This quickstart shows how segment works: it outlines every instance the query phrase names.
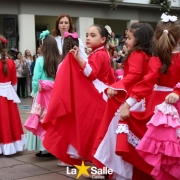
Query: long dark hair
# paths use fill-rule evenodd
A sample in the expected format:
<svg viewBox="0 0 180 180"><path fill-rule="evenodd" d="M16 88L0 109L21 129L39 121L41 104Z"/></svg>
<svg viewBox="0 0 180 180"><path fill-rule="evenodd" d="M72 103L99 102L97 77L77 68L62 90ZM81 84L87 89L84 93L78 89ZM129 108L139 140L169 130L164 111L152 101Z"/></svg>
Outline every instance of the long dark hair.
<svg viewBox="0 0 180 180"><path fill-rule="evenodd" d="M157 25L154 36L154 42L155 40L153 52L156 57L157 55L162 63L162 66L160 70L161 73L166 73L172 62L171 58L173 49L177 46L178 41L180 38L180 23L178 20L174 22L168 21L170 22L164 22L160 21Z"/></svg>
<svg viewBox="0 0 180 180"><path fill-rule="evenodd" d="M123 59L122 63L125 63L129 56L133 51L138 50L136 51L140 50L144 51L146 53L151 55L152 53L152 43L154 32L154 31L151 25L147 23L133 23L130 28L129 31L133 33L134 37L135 37L136 43L132 49L132 50L127 53Z"/></svg>
<svg viewBox="0 0 180 180"><path fill-rule="evenodd" d="M64 38L64 41L62 51L61 62L63 60L71 49L73 49L74 45L75 46L79 47L79 42L78 38L73 38L70 34L69 36Z"/></svg>
<svg viewBox="0 0 180 180"><path fill-rule="evenodd" d="M61 33L58 27L60 19L64 17L67 17L69 21L70 26L68 32L72 33L73 31L74 33L74 26L72 22L72 17L71 19L70 15L66 14L63 14L59 15L56 19L55 25L55 29L52 31L54 36L59 36L57 35L61 36Z"/></svg>
<svg viewBox="0 0 180 180"><path fill-rule="evenodd" d="M3 65L3 72L6 77L8 74L8 70L6 62L7 50L8 43L5 41L7 41L1 34L0 37L0 57L1 55L0 60L2 61Z"/></svg>
<svg viewBox="0 0 180 180"><path fill-rule="evenodd" d="M42 44L42 40L40 40L40 45L42 45L41 50L42 54L44 58L44 67L43 67L45 72L46 72L48 77L55 78L58 64L59 64L60 60L60 56L58 48L57 43L54 37L50 35L47 35L45 39L44 39Z"/></svg>

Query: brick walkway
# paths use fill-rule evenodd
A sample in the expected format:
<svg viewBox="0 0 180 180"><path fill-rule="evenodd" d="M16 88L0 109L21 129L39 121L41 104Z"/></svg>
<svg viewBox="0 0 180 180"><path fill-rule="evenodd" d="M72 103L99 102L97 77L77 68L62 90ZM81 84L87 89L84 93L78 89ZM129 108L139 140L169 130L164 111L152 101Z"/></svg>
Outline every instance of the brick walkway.
<svg viewBox="0 0 180 180"><path fill-rule="evenodd" d="M66 167L58 167L57 164L58 160L55 158L38 158L34 155L38 152L33 152L25 150L23 152L15 154L15 155L8 156L0 155L0 180L67 180L76 179L76 175L67 175L66 171ZM18 105L22 121L23 125L26 119L29 115L31 103L31 99L29 98L24 98L26 99L21 99L22 102ZM79 180L86 180L86 178L80 177ZM27 132L25 128L24 130L26 132Z"/></svg>

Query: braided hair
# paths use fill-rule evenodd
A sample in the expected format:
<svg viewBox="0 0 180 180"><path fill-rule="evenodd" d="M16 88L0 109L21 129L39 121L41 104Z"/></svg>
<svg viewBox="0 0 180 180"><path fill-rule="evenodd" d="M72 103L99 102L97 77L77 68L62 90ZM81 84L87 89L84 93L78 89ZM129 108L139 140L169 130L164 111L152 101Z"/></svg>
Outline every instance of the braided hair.
<svg viewBox="0 0 180 180"><path fill-rule="evenodd" d="M6 77L8 74L8 70L6 62L6 56L8 43L6 39L1 35L0 36L0 60L2 61L3 65L3 72Z"/></svg>
<svg viewBox="0 0 180 180"><path fill-rule="evenodd" d="M73 49L74 45L75 46L79 47L79 42L78 38L73 38L70 34L69 36L64 38L64 42L62 50L61 63L71 49Z"/></svg>

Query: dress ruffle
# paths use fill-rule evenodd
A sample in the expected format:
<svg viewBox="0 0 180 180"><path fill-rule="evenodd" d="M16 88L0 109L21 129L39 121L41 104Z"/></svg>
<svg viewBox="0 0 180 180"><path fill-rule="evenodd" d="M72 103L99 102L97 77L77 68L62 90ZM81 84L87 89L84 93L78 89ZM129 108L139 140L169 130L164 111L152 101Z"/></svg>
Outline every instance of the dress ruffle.
<svg viewBox="0 0 180 180"><path fill-rule="evenodd" d="M42 126L39 120L39 116L35 114L31 114L27 120L26 121L24 125L24 126L27 130L31 132L35 135L40 137L40 138L42 141L46 132L42 127Z"/></svg>
<svg viewBox="0 0 180 180"><path fill-rule="evenodd" d="M163 103L155 107L155 113L148 124L147 125L148 129L144 136L141 140L136 149L146 162L154 167L151 173L151 174L155 179L160 180L164 171L172 176L176 179L180 179L180 172L178 169L180 166L180 138L178 137L178 133L180 126L179 119L179 115L177 110L173 105L165 103Z"/></svg>
<svg viewBox="0 0 180 180"><path fill-rule="evenodd" d="M166 126L170 126L174 128L176 127L180 127L180 120L179 115L177 109L173 105L165 103L164 101L162 104L156 106L155 109L155 113L153 117L151 119L147 124L147 126L151 125L151 124L155 126L163 125L164 124Z"/></svg>
<svg viewBox="0 0 180 180"><path fill-rule="evenodd" d="M24 146L26 141L25 135L21 135L21 139L13 142L11 143L6 144L0 143L0 154L7 155L15 154L17 152L22 151L24 150Z"/></svg>
<svg viewBox="0 0 180 180"><path fill-rule="evenodd" d="M37 94L35 102L32 107L30 114L31 112L31 114L26 121L24 125L25 128L29 131L33 133L34 135L39 136L41 140L43 140L46 132L43 128L41 123L42 123L47 112L47 108L49 103L50 98L52 89L54 84L55 83L49 80L39 80L39 87L42 89Z"/></svg>

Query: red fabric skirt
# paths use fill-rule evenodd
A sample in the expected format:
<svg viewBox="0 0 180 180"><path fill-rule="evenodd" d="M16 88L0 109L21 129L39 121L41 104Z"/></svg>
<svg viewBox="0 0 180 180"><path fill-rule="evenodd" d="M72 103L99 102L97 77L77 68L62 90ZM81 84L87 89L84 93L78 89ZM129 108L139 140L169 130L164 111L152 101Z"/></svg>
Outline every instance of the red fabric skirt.
<svg viewBox="0 0 180 180"><path fill-rule="evenodd" d="M162 103L164 100L167 94L171 92L154 91L152 95L150 97L145 112L130 112L130 118L129 118L125 121L120 121L119 124L123 124L127 125L130 131L131 132L140 140L141 140L147 130L146 124L147 124L153 115L155 106ZM120 155L126 161L130 163L135 167L145 173L150 174L153 168L153 167L146 162L144 160L138 153L133 145L128 142L128 138L126 133L118 133L117 136L116 150L116 154ZM138 176L134 174L137 177L139 177ZM151 179L150 175L149 178ZM138 178L134 178L137 179L139 179Z"/></svg>
<svg viewBox="0 0 180 180"><path fill-rule="evenodd" d="M93 84L80 70L80 66L73 57L72 54L68 54L64 60L54 82L54 86L51 97L47 113L44 120L42 124L46 132L43 142L44 147L51 153L64 162L68 164L81 164L82 159L90 161L93 161L92 149L96 136L98 130L100 126L106 103L103 99L101 94L95 88ZM80 159L76 159L72 158L67 152L69 148L69 145L73 146L77 152Z"/></svg>
<svg viewBox="0 0 180 180"><path fill-rule="evenodd" d="M3 146L13 143L17 143L15 142L23 140L22 139L23 134L24 134L20 117L19 112L17 106L17 104L12 101L14 100L7 100L7 98L5 97L0 96L0 143Z"/></svg>

